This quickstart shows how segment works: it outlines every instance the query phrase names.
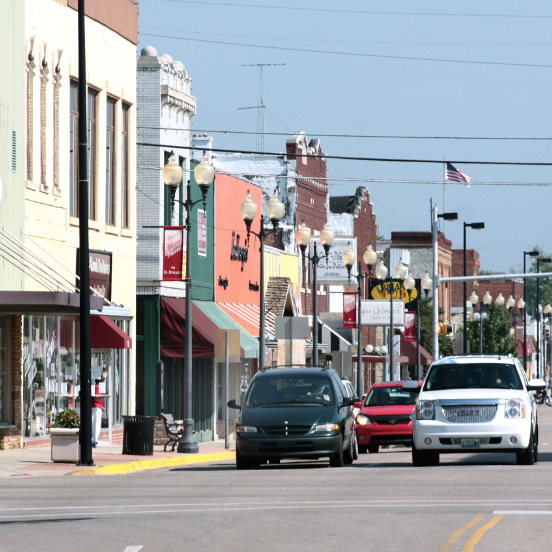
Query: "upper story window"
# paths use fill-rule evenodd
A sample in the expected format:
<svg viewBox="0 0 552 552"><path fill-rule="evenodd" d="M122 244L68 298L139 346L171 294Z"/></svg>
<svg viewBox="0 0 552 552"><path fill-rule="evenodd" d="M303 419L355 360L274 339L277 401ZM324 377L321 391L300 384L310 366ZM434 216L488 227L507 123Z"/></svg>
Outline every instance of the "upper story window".
<svg viewBox="0 0 552 552"><path fill-rule="evenodd" d="M121 175L122 197L122 222L121 226L124 228L129 229L131 224L130 213L130 177L129 170L130 162L129 158L130 152L129 134L130 116L130 105L122 103L122 123L121 146Z"/></svg>
<svg viewBox="0 0 552 552"><path fill-rule="evenodd" d="M106 151L105 156L106 168L105 191L105 221L107 225L116 226L116 191L115 168L115 136L116 114L116 100L112 98L108 97L106 107Z"/></svg>

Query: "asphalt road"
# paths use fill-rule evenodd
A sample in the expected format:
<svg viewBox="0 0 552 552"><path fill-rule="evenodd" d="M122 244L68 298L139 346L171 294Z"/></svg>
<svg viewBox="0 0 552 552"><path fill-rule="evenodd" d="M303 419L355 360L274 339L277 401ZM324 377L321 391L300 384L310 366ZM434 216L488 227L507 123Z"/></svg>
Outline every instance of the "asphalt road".
<svg viewBox="0 0 552 552"><path fill-rule="evenodd" d="M394 551L472 550L483 551L549 549L552 524L552 498L549 493L552 476L552 408L541 406L539 411L540 439L540 462L534 466L516 466L514 455L443 455L440 467L412 468L408 449L394 449L363 455L354 465L339 469L328 467L327 462L284 463L256 470L238 472L230 462L138 473L122 476L76 476L13 478L0 480L0 551L86 552L217 551L371 550Z"/></svg>

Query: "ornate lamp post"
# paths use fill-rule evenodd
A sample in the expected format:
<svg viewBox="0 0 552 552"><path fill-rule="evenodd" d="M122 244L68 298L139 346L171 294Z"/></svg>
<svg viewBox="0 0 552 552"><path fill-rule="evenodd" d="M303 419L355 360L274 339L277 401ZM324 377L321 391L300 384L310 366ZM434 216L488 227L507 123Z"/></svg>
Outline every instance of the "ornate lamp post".
<svg viewBox="0 0 552 552"><path fill-rule="evenodd" d="M543 356L544 360L543 373L543 378L547 377L546 376L546 368L547 364L546 360L549 355L550 357L550 343L549 339L547 345L545 322L543 319L543 350L544 348ZM548 324L550 329L551 323L552 308L550 304L546 304L543 310L544 315L548 318ZM548 356L547 354L547 350L545 349L548 347Z"/></svg>
<svg viewBox="0 0 552 552"><path fill-rule="evenodd" d="M302 251L303 264L306 258L313 264L313 329L312 333L313 339L313 365L317 367L319 362L318 347L318 295L317 268L320 261L325 256L327 263L329 251L333 243L335 236L334 232L326 223L318 236L325 252L324 255L318 255L316 240L313 245L313 256L306 255L306 250L311 238L311 231L303 222L296 233L296 241Z"/></svg>
<svg viewBox="0 0 552 552"><path fill-rule="evenodd" d="M536 337L537 349L536 353L537 365L537 378L541 377L540 376L540 319L542 311L542 306L540 303L540 278L537 278L536 286L537 290L537 302L538 308L536 320ZM552 262L552 258L537 258L536 262L537 268L537 273L541 272L540 271L540 263L548 263Z"/></svg>
<svg viewBox="0 0 552 552"><path fill-rule="evenodd" d="M368 273L362 273L360 260L358 263L358 275L353 275L357 280L358 307L357 326L357 393L360 398L364 393L364 366L362 360L363 351L362 346L361 306L362 281L368 277L369 281L368 290L370 289L370 283L373 268L377 260L377 254L369 243L363 255L363 259L368 268ZM356 260L356 254L349 245L343 256L343 260L348 270L349 282L351 275L351 270Z"/></svg>
<svg viewBox="0 0 552 552"><path fill-rule="evenodd" d="M524 360L524 368L527 372L527 348L526 343L527 339L526 317L526 313L524 310L523 315L523 338ZM538 251L532 250L534 251L524 251L523 258L523 273L526 274L526 260L527 256L534 257L539 255ZM526 298L526 279L524 278L523 298L524 306L525 307L527 299Z"/></svg>
<svg viewBox="0 0 552 552"><path fill-rule="evenodd" d="M177 450L181 453L198 453L198 446L193 435L193 428L194 422L193 418L192 367L192 271L190 248L191 240L191 208L200 201L192 202L191 197L191 187L190 180L187 180L186 201L183 203L186 209L186 241L188 250L186 257L186 311L185 334L185 359L183 385L182 393L185 398L184 403L183 433L179 441ZM167 163L163 169L163 179L171 194L171 216L174 210L175 196L179 185L182 181L183 174L182 169L176 161L175 155L171 154ZM201 190L204 209L206 209L206 200L209 189L214 180L215 172L213 167L204 155L194 170L194 177Z"/></svg>
<svg viewBox="0 0 552 552"><path fill-rule="evenodd" d="M489 306L492 302L492 297L487 289L487 291L483 297L483 302L480 306L480 344L479 351L481 355L483 352L483 313L488 312Z"/></svg>
<svg viewBox="0 0 552 552"><path fill-rule="evenodd" d="M261 213L260 226L260 231L258 234L250 229L257 212L257 207L248 191L245 201L240 205L240 213L246 225L248 240L251 233L260 239L260 254L261 258L260 273L260 316L259 339L259 369L264 372L265 366L266 349L265 336L265 299L264 276L264 242L266 237L276 232L278 228L279 224L285 213L285 209L283 204L278 198L278 187L267 205L267 214L273 225L272 229L265 229L264 224L264 215Z"/></svg>

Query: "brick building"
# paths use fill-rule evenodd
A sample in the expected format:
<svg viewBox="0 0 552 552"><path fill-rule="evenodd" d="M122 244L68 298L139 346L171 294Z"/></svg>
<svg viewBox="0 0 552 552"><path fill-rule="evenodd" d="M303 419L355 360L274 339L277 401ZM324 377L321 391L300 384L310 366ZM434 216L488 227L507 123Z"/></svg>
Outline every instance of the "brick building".
<svg viewBox="0 0 552 552"><path fill-rule="evenodd" d="M466 252L466 276L478 276L481 264L478 251L469 248ZM463 249L452 249L452 277L464 276L463 259ZM452 307L458 307L463 308L463 282L451 282L452 294ZM477 282L472 282L467 284L467 296L466 300L468 299L472 289L477 288Z"/></svg>

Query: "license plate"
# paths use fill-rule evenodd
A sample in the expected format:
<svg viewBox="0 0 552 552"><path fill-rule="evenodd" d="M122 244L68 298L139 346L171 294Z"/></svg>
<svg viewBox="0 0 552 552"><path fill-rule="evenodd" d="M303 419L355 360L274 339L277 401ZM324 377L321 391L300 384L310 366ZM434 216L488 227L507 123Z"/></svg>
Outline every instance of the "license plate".
<svg viewBox="0 0 552 552"><path fill-rule="evenodd" d="M464 438L462 439L461 440L461 447L480 447L480 439L478 438L471 438L473 439L468 438Z"/></svg>

